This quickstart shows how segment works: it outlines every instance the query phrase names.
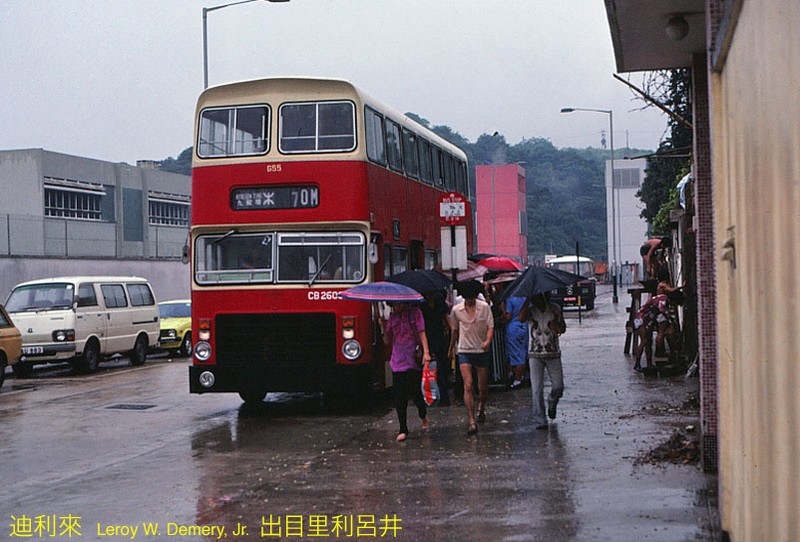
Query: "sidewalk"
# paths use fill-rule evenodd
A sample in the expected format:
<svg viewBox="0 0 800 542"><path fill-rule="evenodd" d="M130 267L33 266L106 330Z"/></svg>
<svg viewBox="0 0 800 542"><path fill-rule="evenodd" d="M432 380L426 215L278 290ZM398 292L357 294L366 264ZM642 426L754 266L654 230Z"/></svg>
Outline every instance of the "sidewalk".
<svg viewBox="0 0 800 542"><path fill-rule="evenodd" d="M397 475L397 483L388 483L380 501L394 503L394 511L403 518L405 540L652 541L717 540L716 476L704 474L693 457L693 438L699 440L698 379L646 377L632 370L633 359L623 354L628 297L624 292L615 306L608 289L600 292L596 309L578 320L577 313L566 313L568 330L562 338L565 392L555 421L546 432L533 428L530 388L511 391L491 390L487 410L487 420L476 437L466 437L467 423L462 405L430 410L431 430L422 434L413 407L409 405L410 439L402 444L392 443L397 427L393 411L359 437L362 475L374 474L390 480ZM382 473L375 468L399 458L403 464L402 472ZM663 456L676 455L674 463ZM662 446L675 436L670 446Z"/></svg>

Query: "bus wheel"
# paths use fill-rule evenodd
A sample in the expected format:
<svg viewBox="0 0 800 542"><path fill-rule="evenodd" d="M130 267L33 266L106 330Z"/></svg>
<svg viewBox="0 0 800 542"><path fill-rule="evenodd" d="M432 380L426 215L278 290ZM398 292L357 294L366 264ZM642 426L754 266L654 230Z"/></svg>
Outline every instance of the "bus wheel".
<svg viewBox="0 0 800 542"><path fill-rule="evenodd" d="M261 403L266 396L267 392L263 387L252 385L240 388L239 392L240 398L247 404L252 404Z"/></svg>
<svg viewBox="0 0 800 542"><path fill-rule="evenodd" d="M137 339L133 349L129 354L131 365L135 366L139 366L144 364L146 360L148 346L147 339L143 335L139 335Z"/></svg>
<svg viewBox="0 0 800 542"><path fill-rule="evenodd" d="M86 343L83 354L79 360L79 369L86 373L93 373L98 370L99 358L99 345L95 340L91 340Z"/></svg>
<svg viewBox="0 0 800 542"><path fill-rule="evenodd" d="M33 368L33 364L27 361L18 361L16 364L12 365L12 369L13 373L16 377L24 378L29 376L32 372Z"/></svg>

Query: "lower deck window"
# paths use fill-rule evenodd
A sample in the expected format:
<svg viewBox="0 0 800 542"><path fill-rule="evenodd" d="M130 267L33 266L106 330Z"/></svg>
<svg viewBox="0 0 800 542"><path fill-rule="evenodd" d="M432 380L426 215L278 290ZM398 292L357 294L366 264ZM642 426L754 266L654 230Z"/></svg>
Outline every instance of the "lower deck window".
<svg viewBox="0 0 800 542"><path fill-rule="evenodd" d="M195 279L198 284L247 283L273 284L280 283L305 283L309 285L323 283L359 283L365 278L366 254L366 236L359 232L284 232L240 233L232 230L227 233L202 235L195 240Z"/></svg>

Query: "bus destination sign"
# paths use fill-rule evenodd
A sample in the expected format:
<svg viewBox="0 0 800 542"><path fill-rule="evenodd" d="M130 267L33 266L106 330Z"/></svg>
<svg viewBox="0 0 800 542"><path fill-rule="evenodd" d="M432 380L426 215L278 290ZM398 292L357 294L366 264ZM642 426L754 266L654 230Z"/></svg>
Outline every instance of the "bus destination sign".
<svg viewBox="0 0 800 542"><path fill-rule="evenodd" d="M296 209L316 208L319 204L319 187L311 185L301 186L253 187L232 189L231 195L231 209L236 210Z"/></svg>

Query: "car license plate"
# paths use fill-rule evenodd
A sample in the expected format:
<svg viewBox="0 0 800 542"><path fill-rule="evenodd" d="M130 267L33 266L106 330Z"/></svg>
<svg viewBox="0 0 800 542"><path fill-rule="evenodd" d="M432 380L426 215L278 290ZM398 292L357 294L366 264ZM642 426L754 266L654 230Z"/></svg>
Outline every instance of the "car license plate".
<svg viewBox="0 0 800 542"><path fill-rule="evenodd" d="M32 347L23 347L22 350L22 354L25 355L30 355L43 354L45 349L41 346L34 346Z"/></svg>
<svg viewBox="0 0 800 542"><path fill-rule="evenodd" d="M566 302L574 302L578 299L574 297L565 297L564 300Z"/></svg>

